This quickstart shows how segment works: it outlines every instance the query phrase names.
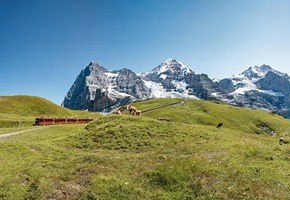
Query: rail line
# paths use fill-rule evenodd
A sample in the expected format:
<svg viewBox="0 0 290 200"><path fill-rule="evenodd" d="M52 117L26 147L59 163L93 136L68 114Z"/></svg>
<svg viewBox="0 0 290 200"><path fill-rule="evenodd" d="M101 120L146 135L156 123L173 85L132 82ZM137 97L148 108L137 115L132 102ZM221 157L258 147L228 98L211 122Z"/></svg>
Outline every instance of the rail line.
<svg viewBox="0 0 290 200"><path fill-rule="evenodd" d="M158 109L166 107L175 105L184 103L184 101L178 101L180 102L176 102L168 104L167 104L152 108L144 110L141 112L143 113Z"/></svg>

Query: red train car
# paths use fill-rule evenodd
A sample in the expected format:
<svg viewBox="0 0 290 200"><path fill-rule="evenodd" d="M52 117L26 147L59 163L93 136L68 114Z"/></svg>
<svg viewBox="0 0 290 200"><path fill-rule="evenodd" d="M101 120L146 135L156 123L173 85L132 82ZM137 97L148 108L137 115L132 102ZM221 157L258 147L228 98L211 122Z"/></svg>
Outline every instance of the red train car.
<svg viewBox="0 0 290 200"><path fill-rule="evenodd" d="M38 125L50 125L54 124L54 118L36 118L35 120L35 124Z"/></svg>
<svg viewBox="0 0 290 200"><path fill-rule="evenodd" d="M77 123L77 119L75 118L68 118L67 120L67 124L72 124Z"/></svg>
<svg viewBox="0 0 290 200"><path fill-rule="evenodd" d="M90 118L46 118L40 117L42 118L36 118L35 121L35 125L45 125L62 124L73 124L84 123L88 123L94 120Z"/></svg>

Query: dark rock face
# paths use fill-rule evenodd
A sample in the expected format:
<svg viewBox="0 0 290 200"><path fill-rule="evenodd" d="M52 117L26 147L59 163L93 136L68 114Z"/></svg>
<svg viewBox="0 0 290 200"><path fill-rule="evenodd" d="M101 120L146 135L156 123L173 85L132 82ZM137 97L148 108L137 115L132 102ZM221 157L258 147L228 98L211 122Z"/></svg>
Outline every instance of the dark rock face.
<svg viewBox="0 0 290 200"><path fill-rule="evenodd" d="M287 76L280 76L277 74L273 72L268 72L265 77L257 82L256 84L258 87L259 88L265 90L271 90L275 92L280 92L284 94L289 94L290 92L290 84L289 77Z"/></svg>
<svg viewBox="0 0 290 200"><path fill-rule="evenodd" d="M116 80L116 90L119 92L125 93L135 97L137 99L146 99L150 97L150 89L146 87L142 79L138 76L132 71L128 69L123 69L119 71L119 74Z"/></svg>
<svg viewBox="0 0 290 200"><path fill-rule="evenodd" d="M201 99L208 100L212 99L216 99L213 95L212 97L212 93L216 92L218 88L218 83L214 82L205 74L190 74L185 77L185 82L189 85L186 87L189 92L189 94L194 95Z"/></svg>
<svg viewBox="0 0 290 200"><path fill-rule="evenodd" d="M220 91L226 94L229 93L233 92L235 89L233 83L231 79L221 79L223 80L219 81L219 83L218 83Z"/></svg>
<svg viewBox="0 0 290 200"><path fill-rule="evenodd" d="M89 103L90 105L89 110L91 111L104 112L108 112L112 110L114 108L119 107L126 104L130 103L132 100L129 96L121 98L113 99L110 98L107 91L103 92L102 93L101 89L97 89L97 92L94 100Z"/></svg>
<svg viewBox="0 0 290 200"><path fill-rule="evenodd" d="M96 95L97 90L96 89L92 89L92 85L96 88L105 88L108 83L108 81L104 73L107 71L106 69L96 63L92 62L91 62L86 68L82 70L73 84L66 96L62 104L64 107L77 110L91 110L91 107L92 101Z"/></svg>

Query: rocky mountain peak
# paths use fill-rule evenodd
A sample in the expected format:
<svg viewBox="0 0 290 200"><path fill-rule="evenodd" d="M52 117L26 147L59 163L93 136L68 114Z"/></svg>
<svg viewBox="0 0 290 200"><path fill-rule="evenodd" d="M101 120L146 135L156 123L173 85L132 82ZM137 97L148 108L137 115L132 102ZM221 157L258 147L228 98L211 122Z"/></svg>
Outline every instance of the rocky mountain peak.
<svg viewBox="0 0 290 200"><path fill-rule="evenodd" d="M125 76L130 77L137 78L138 77L132 70L125 68L122 69L117 72L119 72L119 76L124 76L127 77Z"/></svg>
<svg viewBox="0 0 290 200"><path fill-rule="evenodd" d="M256 66L254 67L259 68L263 71L269 71L267 72L271 71L275 71L274 70L271 66L264 64L263 65L259 67L260 66Z"/></svg>
<svg viewBox="0 0 290 200"><path fill-rule="evenodd" d="M169 58L167 59L157 67L150 71L149 74L168 74L181 73L185 74L187 73L191 73L193 72L190 67L187 66L181 62L176 60L176 59Z"/></svg>
<svg viewBox="0 0 290 200"><path fill-rule="evenodd" d="M175 60L177 59L172 58L168 58L162 63L169 65L174 64L178 64L182 62Z"/></svg>
<svg viewBox="0 0 290 200"><path fill-rule="evenodd" d="M263 64L262 66L248 67L250 68L240 74L244 76L245 76L245 77L250 79L257 78L263 78L270 72L272 72L279 75L280 76L284 76L285 74L273 69L271 66Z"/></svg>
<svg viewBox="0 0 290 200"><path fill-rule="evenodd" d="M106 69L105 68L94 61L92 61L86 66L85 71L86 69L88 70L92 73L96 73L100 72L103 73L109 71Z"/></svg>
<svg viewBox="0 0 290 200"><path fill-rule="evenodd" d="M162 82L167 79L171 80L173 79L178 81L182 80L189 74L194 74L194 73L189 66L187 66L181 62L176 60L177 59L168 58L170 59L167 59L157 67L152 70L148 73L147 72L146 78L147 78L152 81L158 82Z"/></svg>

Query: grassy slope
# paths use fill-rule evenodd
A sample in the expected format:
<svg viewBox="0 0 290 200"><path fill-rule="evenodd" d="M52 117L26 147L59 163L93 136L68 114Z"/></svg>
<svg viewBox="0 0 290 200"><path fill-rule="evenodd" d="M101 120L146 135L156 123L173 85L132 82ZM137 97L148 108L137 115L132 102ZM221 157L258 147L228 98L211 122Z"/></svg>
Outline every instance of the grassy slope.
<svg viewBox="0 0 290 200"><path fill-rule="evenodd" d="M39 131L30 132L17 136L0 140L0 199L140 199L290 199L290 172L289 166L290 156L290 144L279 145L278 138L267 134L269 128L280 135L290 128L289 121L278 116L263 112L247 110L213 102L195 101L187 101L183 104L145 113L141 117L110 115L99 119L88 125L74 125L52 126ZM165 104L176 99L161 99L135 103L141 110ZM159 117L170 117L172 122L163 122L155 119ZM218 122L223 122L224 126L220 129L214 128ZM267 125L268 129L256 127L262 123Z"/></svg>
<svg viewBox="0 0 290 200"><path fill-rule="evenodd" d="M171 106L156 110L144 113L143 116L147 116L156 119L160 117L166 117L170 118L174 122L180 122L190 124L196 124L214 126L221 122L224 127L245 132L257 133L259 134L273 131L279 134L282 134L288 131L290 132L289 120L286 120L280 116L270 113L263 111L257 110L253 110L231 106L220 102L213 102L194 100L186 100L183 104L179 105ZM180 101L180 99L154 99L146 101L146 103L140 102L133 104L141 110L145 110L151 107L156 107L161 105L165 105L169 103L176 102Z"/></svg>
<svg viewBox="0 0 290 200"><path fill-rule="evenodd" d="M57 117L80 116L85 116L83 117L91 116L93 117L101 115L97 114L93 114L88 112L70 110L57 105L45 99L39 97L31 96L24 96L18 95L20 96L0 96L0 127L10 127L17 126L20 118L22 125L32 125L36 117Z"/></svg>

